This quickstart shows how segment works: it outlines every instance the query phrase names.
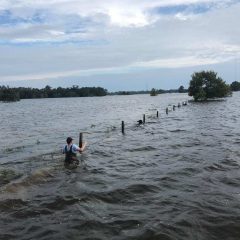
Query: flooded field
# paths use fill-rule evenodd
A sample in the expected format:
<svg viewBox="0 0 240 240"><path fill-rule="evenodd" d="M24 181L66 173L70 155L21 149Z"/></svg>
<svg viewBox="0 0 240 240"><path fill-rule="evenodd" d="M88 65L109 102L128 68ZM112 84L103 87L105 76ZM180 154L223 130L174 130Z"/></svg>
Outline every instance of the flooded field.
<svg viewBox="0 0 240 240"><path fill-rule="evenodd" d="M154 97L148 95L114 96L101 97L21 100L15 103L0 103L0 239L38 239L42 240L47 239L146 239L181 240L240 239L240 93L234 93L232 97L224 100L205 103L190 103L166 114L165 107L190 99L186 94L164 94ZM86 151L79 156L80 164L78 168L71 170L64 167L64 156L60 151L67 137L72 136L78 145L79 132L84 132L84 138L88 143ZM146 125L137 126L137 121L142 118L146 113ZM125 121L125 135L121 135L121 121ZM159 110L159 118L155 117Z"/></svg>

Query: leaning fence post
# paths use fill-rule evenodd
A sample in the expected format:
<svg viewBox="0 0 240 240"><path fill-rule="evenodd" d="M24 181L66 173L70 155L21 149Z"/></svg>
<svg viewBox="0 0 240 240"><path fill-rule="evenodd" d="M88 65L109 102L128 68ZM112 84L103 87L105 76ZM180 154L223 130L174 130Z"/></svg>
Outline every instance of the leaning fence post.
<svg viewBox="0 0 240 240"><path fill-rule="evenodd" d="M80 133L79 136L79 147L82 148L83 142L83 133Z"/></svg>
<svg viewBox="0 0 240 240"><path fill-rule="evenodd" d="M123 120L122 122L122 134L126 133L125 132L125 125Z"/></svg>
<svg viewBox="0 0 240 240"><path fill-rule="evenodd" d="M168 108L166 108L166 114L168 114Z"/></svg>

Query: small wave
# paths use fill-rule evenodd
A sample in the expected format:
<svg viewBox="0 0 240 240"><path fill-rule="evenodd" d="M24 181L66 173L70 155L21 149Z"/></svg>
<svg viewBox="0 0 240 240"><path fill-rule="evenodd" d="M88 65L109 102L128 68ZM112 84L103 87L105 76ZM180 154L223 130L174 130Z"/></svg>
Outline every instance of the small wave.
<svg viewBox="0 0 240 240"><path fill-rule="evenodd" d="M171 237L166 233L162 233L154 230L152 229L154 228L150 227L146 229L138 229L134 236L130 236L126 239L133 240L137 239L142 240L158 240L156 239L163 240L171 240L176 239L178 238Z"/></svg>
<svg viewBox="0 0 240 240"><path fill-rule="evenodd" d="M225 159L222 161L221 162L226 165L231 167L235 167L239 168L240 166L236 160L225 158L227 159Z"/></svg>
<svg viewBox="0 0 240 240"><path fill-rule="evenodd" d="M129 200L137 198L139 195L143 195L149 192L155 192L159 191L159 188L153 185L141 184L134 184L122 189L115 189L111 191L105 192L96 193L92 193L95 198L100 200L104 202L111 203L118 203L129 202Z"/></svg>
<svg viewBox="0 0 240 240"><path fill-rule="evenodd" d="M41 215L48 215L53 213L53 211L48 209L38 209L24 208L25 209L20 209L15 211L10 215L15 218L22 219L38 217Z"/></svg>
<svg viewBox="0 0 240 240"><path fill-rule="evenodd" d="M223 134L223 136L228 137L234 137L235 135L236 134L227 133L225 134Z"/></svg>
<svg viewBox="0 0 240 240"><path fill-rule="evenodd" d="M148 192L156 192L160 189L159 188L153 185L141 184L132 184L134 185L130 185L129 188L128 186L126 190L132 193L136 194L140 194Z"/></svg>
<svg viewBox="0 0 240 240"><path fill-rule="evenodd" d="M50 169L39 169L29 176L26 177L21 180L22 181L7 184L4 190L6 192L11 192L13 193L19 191L19 189L24 188L30 186L39 184L44 183L50 179L48 178L52 178L53 176L50 171Z"/></svg>
<svg viewBox="0 0 240 240"><path fill-rule="evenodd" d="M127 202L131 202L135 199L140 195L146 196L145 195L146 193L151 192L158 192L159 188L155 186L151 185L141 184L134 184L124 188L120 188L105 192L88 191L81 194L81 202L84 201L101 201L106 203L115 204L123 203Z"/></svg>
<svg viewBox="0 0 240 240"><path fill-rule="evenodd" d="M16 239L16 235L15 234L3 233L4 234L0 233L0 239Z"/></svg>
<svg viewBox="0 0 240 240"><path fill-rule="evenodd" d="M10 166L14 164L13 163L12 161L7 161L2 163L1 162L1 166L5 166L10 165ZM26 161L24 160L15 160L14 163L15 166L19 164L22 164Z"/></svg>
<svg viewBox="0 0 240 240"><path fill-rule="evenodd" d="M137 227L138 227L142 224L141 223L139 220L130 219L128 220L117 220L109 222L109 224L113 225L111 226L120 227L124 227L124 229L132 228Z"/></svg>
<svg viewBox="0 0 240 240"><path fill-rule="evenodd" d="M106 172L104 168L98 168L90 170L91 173L94 174L105 174Z"/></svg>
<svg viewBox="0 0 240 240"><path fill-rule="evenodd" d="M223 165L219 164L215 164L217 163L210 165L211 166L204 167L204 169L210 172L217 171L225 171L226 169Z"/></svg>
<svg viewBox="0 0 240 240"><path fill-rule="evenodd" d="M182 147L190 148L194 146L200 146L203 144L200 142L190 142L192 143L188 143L182 144ZM208 146L210 145L205 145Z"/></svg>
<svg viewBox="0 0 240 240"><path fill-rule="evenodd" d="M56 234L59 232L56 230L48 229L44 228L40 228L43 230L41 232L33 236L32 239L49 239L49 236L53 236L50 238L55 239L58 237L53 237L55 233Z"/></svg>
<svg viewBox="0 0 240 240"><path fill-rule="evenodd" d="M186 130L180 129L177 129L173 130L168 131L170 132L186 132Z"/></svg>
<svg viewBox="0 0 240 240"><path fill-rule="evenodd" d="M18 173L12 169L0 169L0 186L5 185L3 184L7 184L13 180L14 180L21 177L23 175L20 173Z"/></svg>
<svg viewBox="0 0 240 240"><path fill-rule="evenodd" d="M25 147L26 146L16 146L18 147L11 148L7 148L3 150L3 153L9 153L22 151Z"/></svg>
<svg viewBox="0 0 240 240"><path fill-rule="evenodd" d="M171 183L178 182L177 180L173 178L168 176L166 176L159 178L160 181L169 182L173 182Z"/></svg>
<svg viewBox="0 0 240 240"><path fill-rule="evenodd" d="M53 210L61 210L67 207L68 206L74 205L74 204L79 202L80 200L80 199L72 197L73 196L64 196L66 197L61 196L57 196L53 201L50 201L46 203L41 204L40 207L43 208Z"/></svg>
<svg viewBox="0 0 240 240"><path fill-rule="evenodd" d="M105 157L112 157L112 155L107 153L106 151L94 150L96 151L92 151L91 154Z"/></svg>
<svg viewBox="0 0 240 240"><path fill-rule="evenodd" d="M177 175L186 176L190 176L198 174L202 172L201 169L199 169L191 167L186 167L188 168L184 168L172 173L174 175L179 176Z"/></svg>
<svg viewBox="0 0 240 240"><path fill-rule="evenodd" d="M154 121L147 121L147 124L156 124L156 122Z"/></svg>
<svg viewBox="0 0 240 240"><path fill-rule="evenodd" d="M129 149L126 149L130 152L134 152L145 151L150 151L155 150L157 149L151 146L146 146L142 147Z"/></svg>
<svg viewBox="0 0 240 240"><path fill-rule="evenodd" d="M26 201L21 200L23 199L6 199L2 201L0 201L0 207L1 211L6 212L12 212L13 209L18 209L24 207L28 205L28 202Z"/></svg>
<svg viewBox="0 0 240 240"><path fill-rule="evenodd" d="M92 220L82 219L81 220L77 219L78 220L73 223L70 225L71 232L79 231L80 228L81 230L81 237L76 239L95 240L109 239L113 239L112 237L113 235L117 235L117 231L109 224L105 222L104 222L100 219L96 220ZM74 239L76 238L72 238L70 239Z"/></svg>
<svg viewBox="0 0 240 240"><path fill-rule="evenodd" d="M223 177L220 181L225 184L230 186L239 188L240 184L239 185L240 179L238 178L233 178Z"/></svg>
<svg viewBox="0 0 240 240"><path fill-rule="evenodd" d="M178 122L184 121L184 119L178 118L171 118L175 121L180 121Z"/></svg>

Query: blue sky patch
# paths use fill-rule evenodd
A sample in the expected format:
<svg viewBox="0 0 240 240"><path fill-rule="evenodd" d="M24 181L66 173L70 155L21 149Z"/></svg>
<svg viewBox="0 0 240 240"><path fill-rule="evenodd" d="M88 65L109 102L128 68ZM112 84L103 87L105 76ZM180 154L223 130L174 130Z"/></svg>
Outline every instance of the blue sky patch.
<svg viewBox="0 0 240 240"><path fill-rule="evenodd" d="M0 11L0 25L8 25L13 26L18 24L27 23L42 23L44 22L44 18L42 12L37 12L31 17L25 18L16 16L9 10L3 10L5 11Z"/></svg>
<svg viewBox="0 0 240 240"><path fill-rule="evenodd" d="M56 45L54 46L70 44L81 46L96 46L105 45L109 44L108 41L102 39L96 40L73 40L47 41L34 41L34 40L31 42L21 42L6 40L1 40L0 38L0 47L1 45L10 46L18 46L22 47L23 46L28 47L40 45Z"/></svg>
<svg viewBox="0 0 240 240"><path fill-rule="evenodd" d="M221 5L221 1L220 1L216 3L207 3L187 4L174 5L162 7L155 8L151 11L153 14L168 15L175 15L180 13L185 14L202 14L214 9L221 7L228 7L232 5L236 4L240 2L240 0L231 0L227 2L225 2L225 5Z"/></svg>
<svg viewBox="0 0 240 240"><path fill-rule="evenodd" d="M200 4L196 5L184 5L168 6L156 8L153 11L153 13L163 15L174 15L180 13L187 13L198 14L206 12L210 10L211 10L211 6L204 4Z"/></svg>

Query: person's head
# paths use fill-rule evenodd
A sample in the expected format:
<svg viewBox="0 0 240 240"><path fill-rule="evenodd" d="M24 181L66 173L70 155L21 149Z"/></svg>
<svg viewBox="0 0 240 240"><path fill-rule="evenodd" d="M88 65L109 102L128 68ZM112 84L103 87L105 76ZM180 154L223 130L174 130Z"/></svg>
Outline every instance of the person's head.
<svg viewBox="0 0 240 240"><path fill-rule="evenodd" d="M70 137L69 136L66 140L67 144L70 144L71 143L73 139Z"/></svg>

